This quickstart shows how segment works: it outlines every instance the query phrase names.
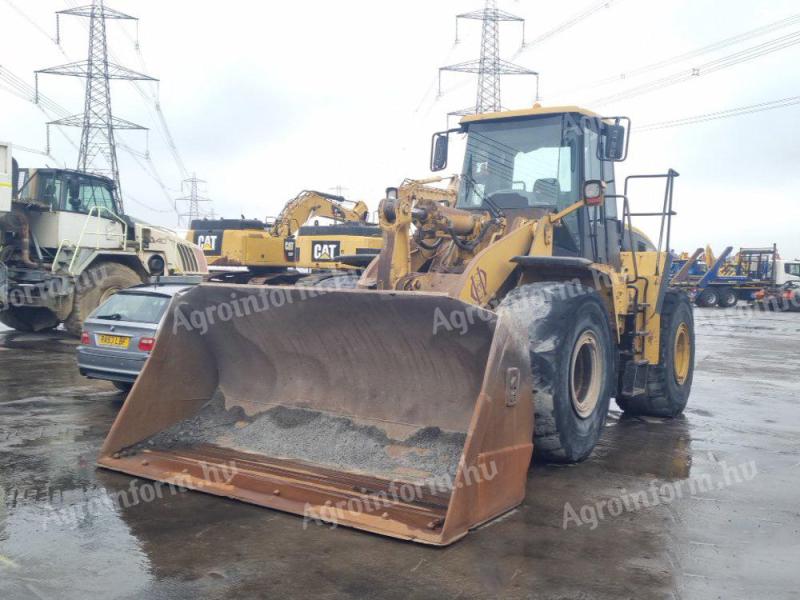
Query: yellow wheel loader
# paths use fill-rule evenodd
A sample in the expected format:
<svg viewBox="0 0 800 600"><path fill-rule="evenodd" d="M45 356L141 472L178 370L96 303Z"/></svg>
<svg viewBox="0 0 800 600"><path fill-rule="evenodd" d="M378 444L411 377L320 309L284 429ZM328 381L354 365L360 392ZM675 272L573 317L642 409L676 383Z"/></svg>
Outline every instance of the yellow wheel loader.
<svg viewBox="0 0 800 600"><path fill-rule="evenodd" d="M589 457L602 432L612 396L629 413L671 417L684 410L692 383L694 360L693 311L685 296L668 288L673 182L678 173L629 177L621 184L615 178L614 163L625 158L631 123L623 117L606 118L576 107L536 108L465 117L457 129L434 135L431 169L446 169L449 136L466 135L466 151L455 203L389 189L379 209L384 248L350 289L200 285L176 298L149 360L105 441L98 463L103 467L302 515L305 522L330 522L427 544L445 545L522 502L532 453L548 461L577 462ZM643 178L660 178L666 183L662 209L654 213L631 213L627 191ZM643 252L633 238L632 216L657 215L660 239Z"/></svg>

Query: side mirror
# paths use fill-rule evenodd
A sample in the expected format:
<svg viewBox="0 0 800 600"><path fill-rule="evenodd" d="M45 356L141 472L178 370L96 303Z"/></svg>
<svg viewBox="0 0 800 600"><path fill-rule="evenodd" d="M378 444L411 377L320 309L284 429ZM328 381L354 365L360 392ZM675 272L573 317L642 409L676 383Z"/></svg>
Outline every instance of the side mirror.
<svg viewBox="0 0 800 600"><path fill-rule="evenodd" d="M440 132L433 135L432 144L430 166L430 170L434 172L443 170L447 167L448 159L449 132Z"/></svg>
<svg viewBox="0 0 800 600"><path fill-rule="evenodd" d="M70 178L67 182L68 195L70 199L77 199L79 195L80 191L80 181L76 178Z"/></svg>
<svg viewBox="0 0 800 600"><path fill-rule="evenodd" d="M625 160L627 156L630 125L630 120L626 117L613 117L613 123L604 123L601 129L600 143L598 147L599 158L603 160L616 162ZM621 124L624 121L626 125Z"/></svg>

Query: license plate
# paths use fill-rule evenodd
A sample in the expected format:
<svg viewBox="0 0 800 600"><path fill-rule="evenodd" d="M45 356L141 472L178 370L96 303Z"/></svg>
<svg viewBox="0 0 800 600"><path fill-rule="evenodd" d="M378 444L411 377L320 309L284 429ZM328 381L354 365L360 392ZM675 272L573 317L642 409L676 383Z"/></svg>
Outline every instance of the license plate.
<svg viewBox="0 0 800 600"><path fill-rule="evenodd" d="M102 334L98 336L98 345L107 346L125 349L129 347L130 342L130 338L124 336L108 335Z"/></svg>

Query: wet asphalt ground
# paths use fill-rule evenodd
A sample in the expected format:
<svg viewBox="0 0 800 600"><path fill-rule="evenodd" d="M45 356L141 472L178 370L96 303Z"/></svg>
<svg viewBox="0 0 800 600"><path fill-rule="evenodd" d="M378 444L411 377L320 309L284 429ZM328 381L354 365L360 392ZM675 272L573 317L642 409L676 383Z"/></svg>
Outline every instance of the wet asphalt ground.
<svg viewBox="0 0 800 600"><path fill-rule="evenodd" d="M535 466L529 473L527 498L518 509L474 532L451 547L436 549L345 529L303 525L302 518L199 493L162 490L159 496L123 505L108 500L132 489L130 477L95 469L94 458L124 398L108 383L82 379L75 366L74 342L60 334L34 335L0 331L0 598L441 598L542 598L587 600L597 598L800 598L800 313L756 314L730 310L697 309L697 368L692 396L685 415L675 420L624 418L614 409L598 448L586 463L568 467Z"/></svg>

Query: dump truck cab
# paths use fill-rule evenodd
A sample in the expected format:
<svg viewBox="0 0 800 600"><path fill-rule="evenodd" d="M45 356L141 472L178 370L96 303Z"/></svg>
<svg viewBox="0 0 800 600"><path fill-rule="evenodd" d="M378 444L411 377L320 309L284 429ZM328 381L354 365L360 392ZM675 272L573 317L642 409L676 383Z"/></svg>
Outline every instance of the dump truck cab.
<svg viewBox="0 0 800 600"><path fill-rule="evenodd" d="M86 215L92 207L100 206L118 216L123 215L116 198L113 181L103 176L64 169L18 168L17 184L18 188L17 194L18 202L47 209L53 212L69 212Z"/></svg>

